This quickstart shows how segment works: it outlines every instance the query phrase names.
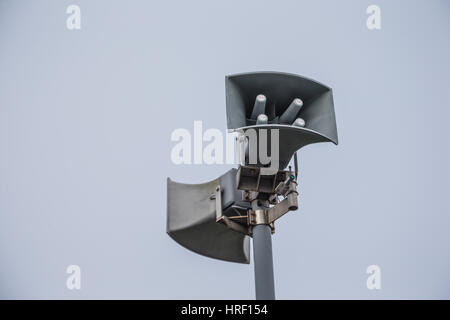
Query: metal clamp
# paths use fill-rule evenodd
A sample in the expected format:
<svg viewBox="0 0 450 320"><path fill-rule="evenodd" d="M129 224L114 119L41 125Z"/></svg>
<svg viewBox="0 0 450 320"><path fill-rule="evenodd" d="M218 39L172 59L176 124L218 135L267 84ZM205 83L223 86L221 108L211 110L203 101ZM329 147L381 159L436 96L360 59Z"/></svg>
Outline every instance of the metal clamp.
<svg viewBox="0 0 450 320"><path fill-rule="evenodd" d="M219 184L216 188L215 193L211 196L211 200L215 199L216 215L216 222L222 223L232 230L251 236L253 226L258 225L270 225L273 234L274 232L274 222L289 211L297 210L298 206L298 201L297 182L295 176L289 171L277 175L277 186L273 188L272 194L266 195L267 207L255 207L255 209L237 208L233 206L226 209L227 214L223 215L222 200L222 191ZM243 190L243 200L246 202L259 201L260 192L251 190ZM234 209L237 214L230 214L230 209ZM279 202L278 196L284 196L283 200ZM287 177L282 179L282 177Z"/></svg>
<svg viewBox="0 0 450 320"><path fill-rule="evenodd" d="M251 210L248 211L248 224L251 225L266 224L270 224L288 212L294 210L298 208L297 191L292 191L287 194L285 199L272 207L267 209L263 209Z"/></svg>
<svg viewBox="0 0 450 320"><path fill-rule="evenodd" d="M211 200L215 199L216 215L216 222L218 222L222 223L230 229L244 234L249 235L251 234L248 227L243 226L243 225L236 222L231 219L234 217L228 217L222 214L222 197L221 195L222 191L220 185L218 185L214 194L210 196ZM237 216L234 218L242 218L242 216Z"/></svg>

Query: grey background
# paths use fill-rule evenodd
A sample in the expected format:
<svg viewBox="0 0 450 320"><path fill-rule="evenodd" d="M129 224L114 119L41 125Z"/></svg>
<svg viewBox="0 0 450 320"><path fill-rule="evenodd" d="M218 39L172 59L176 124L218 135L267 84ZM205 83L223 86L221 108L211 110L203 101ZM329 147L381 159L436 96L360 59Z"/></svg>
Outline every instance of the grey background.
<svg viewBox="0 0 450 320"><path fill-rule="evenodd" d="M188 252L165 234L166 176L178 181L197 183L215 178L231 166L221 165L173 165L170 160L170 132L181 127L193 130L193 120L203 120L204 128L225 128L224 75L241 72L265 70L292 72L311 78L333 87L340 145L320 144L307 147L300 152L301 185L300 209L279 220L273 241L277 299L335 299L450 298L449 135L450 22L448 1L81 1L0 1L0 298L153 298L253 299L253 266L216 261ZM372 3L381 6L382 30L370 32L366 27L366 7ZM67 31L65 9L70 3L81 6L81 31ZM77 263L82 271L81 291L66 289L66 266ZM366 268L373 263L382 269L382 290L366 289Z"/></svg>

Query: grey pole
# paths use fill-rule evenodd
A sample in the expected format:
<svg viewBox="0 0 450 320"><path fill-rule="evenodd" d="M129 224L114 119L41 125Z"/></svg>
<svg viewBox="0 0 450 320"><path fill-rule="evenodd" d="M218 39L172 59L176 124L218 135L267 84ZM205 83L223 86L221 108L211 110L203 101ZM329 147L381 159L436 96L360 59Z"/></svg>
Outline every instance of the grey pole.
<svg viewBox="0 0 450 320"><path fill-rule="evenodd" d="M274 278L272 250L271 232L271 228L269 225L262 224L253 226L252 232L253 236L254 271L255 275L255 286L256 300L274 300L275 298ZM254 205L254 209L262 207Z"/></svg>

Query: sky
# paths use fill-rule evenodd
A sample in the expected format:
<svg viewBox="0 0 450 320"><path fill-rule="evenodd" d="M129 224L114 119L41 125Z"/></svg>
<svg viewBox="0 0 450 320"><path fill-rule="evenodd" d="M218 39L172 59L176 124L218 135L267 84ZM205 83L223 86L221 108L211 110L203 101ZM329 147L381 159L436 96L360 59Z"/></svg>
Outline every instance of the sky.
<svg viewBox="0 0 450 320"><path fill-rule="evenodd" d="M193 132L194 121L201 120L204 128L226 129L225 96L225 76L241 72L268 71L290 72L316 80L332 88L340 144L322 143L300 149L299 208L277 221L273 242L276 295L278 299L450 299L450 201L449 137L450 99L450 6L447 0L419 1L348 1L161 1L49 0L27 1L0 0L0 299L254 299L253 266L213 260L186 250L166 235L166 178L185 183L201 183L217 178L234 165L174 164L171 160L171 133L181 127ZM369 30L366 25L368 5L377 5L381 11L381 29ZM81 10L81 29L68 30L66 8L76 4ZM81 272L81 289L69 290L66 284L69 265L79 265ZM377 265L381 273L381 289L368 290L366 283L369 265Z"/></svg>

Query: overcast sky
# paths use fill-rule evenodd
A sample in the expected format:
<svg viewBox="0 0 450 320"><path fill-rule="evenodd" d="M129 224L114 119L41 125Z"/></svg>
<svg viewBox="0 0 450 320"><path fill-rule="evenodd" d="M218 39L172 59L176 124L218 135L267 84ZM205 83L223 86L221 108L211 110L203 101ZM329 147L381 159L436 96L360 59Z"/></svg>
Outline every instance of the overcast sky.
<svg viewBox="0 0 450 320"><path fill-rule="evenodd" d="M204 128L226 129L224 76L231 74L254 71L285 71L314 79L333 88L339 146L327 143L308 146L300 151L299 209L277 221L273 244L276 293L278 299L333 299L450 298L450 174L449 127L450 111L450 5L446 0L420 1L116 1L14 1L0 0L0 298L109 298L254 299L253 265L234 264L206 258L184 249L166 235L166 177L189 183L209 182L233 166L229 165L176 165L171 162L171 132L180 127L192 132L194 120L202 120ZM381 290L366 289L366 268L372 264L381 268ZM68 290L66 269L70 264L81 267L81 290ZM374 3L381 9L381 30L368 30L366 8ZM81 8L81 30L68 30L66 7L74 4Z"/></svg>

